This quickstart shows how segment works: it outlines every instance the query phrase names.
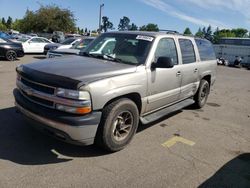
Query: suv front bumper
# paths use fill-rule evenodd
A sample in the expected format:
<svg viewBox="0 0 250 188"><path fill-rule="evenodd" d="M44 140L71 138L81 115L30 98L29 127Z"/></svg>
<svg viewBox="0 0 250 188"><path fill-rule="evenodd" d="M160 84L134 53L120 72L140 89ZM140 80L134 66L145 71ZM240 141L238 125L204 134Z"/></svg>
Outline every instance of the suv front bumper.
<svg viewBox="0 0 250 188"><path fill-rule="evenodd" d="M33 103L24 97L22 95L18 89L15 89L13 92L15 99L15 103L16 107L25 117L30 123L34 127L48 134L66 142L79 145L89 145L94 143L96 133L101 117L101 112L98 111L82 116L71 114L66 113L44 107Z"/></svg>

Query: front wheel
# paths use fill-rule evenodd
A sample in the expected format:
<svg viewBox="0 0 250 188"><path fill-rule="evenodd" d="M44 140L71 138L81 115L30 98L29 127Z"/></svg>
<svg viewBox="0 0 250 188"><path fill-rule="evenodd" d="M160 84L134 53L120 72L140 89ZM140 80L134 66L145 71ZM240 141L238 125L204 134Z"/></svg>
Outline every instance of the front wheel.
<svg viewBox="0 0 250 188"><path fill-rule="evenodd" d="M139 113L137 107L135 103L129 99L125 98L113 102L108 105L103 109L103 113L100 125L99 126L96 137L96 144L107 150L112 152L121 150L129 144L133 137L136 132L138 126L139 120Z"/></svg>
<svg viewBox="0 0 250 188"><path fill-rule="evenodd" d="M207 80L202 79L200 83L199 89L198 90L194 97L195 102L194 106L197 108L202 108L206 103L210 90L210 86Z"/></svg>
<svg viewBox="0 0 250 188"><path fill-rule="evenodd" d="M16 60L17 56L16 52L13 50L9 50L7 51L5 56L8 61L12 61Z"/></svg>

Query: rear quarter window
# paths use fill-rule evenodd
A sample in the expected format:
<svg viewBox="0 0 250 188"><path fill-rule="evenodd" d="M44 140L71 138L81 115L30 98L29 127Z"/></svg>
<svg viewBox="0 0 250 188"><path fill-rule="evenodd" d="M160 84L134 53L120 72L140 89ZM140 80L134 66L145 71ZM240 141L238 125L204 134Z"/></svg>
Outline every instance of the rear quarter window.
<svg viewBox="0 0 250 188"><path fill-rule="evenodd" d="M200 56L201 61L204 61L215 60L216 58L213 46L212 46L211 42L208 41L204 39L195 39L196 45L197 45Z"/></svg>

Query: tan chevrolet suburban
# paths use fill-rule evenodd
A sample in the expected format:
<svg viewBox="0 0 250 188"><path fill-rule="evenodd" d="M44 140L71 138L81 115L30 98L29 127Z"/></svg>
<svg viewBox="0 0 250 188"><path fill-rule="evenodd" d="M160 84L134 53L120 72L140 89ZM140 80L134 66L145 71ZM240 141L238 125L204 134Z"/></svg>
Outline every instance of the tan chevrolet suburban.
<svg viewBox="0 0 250 188"><path fill-rule="evenodd" d="M17 87L14 91L16 107L33 126L61 140L75 144L88 145L94 143L110 151L119 151L129 144L135 134L140 120L144 124L154 121L170 113L191 105L201 108L205 105L210 91L210 87L214 84L216 76L216 60L213 48L210 42L204 39L185 36L170 32L110 32L102 34L89 45L79 56L73 55L60 58L47 59L17 67ZM106 41L107 45L100 50Z"/></svg>

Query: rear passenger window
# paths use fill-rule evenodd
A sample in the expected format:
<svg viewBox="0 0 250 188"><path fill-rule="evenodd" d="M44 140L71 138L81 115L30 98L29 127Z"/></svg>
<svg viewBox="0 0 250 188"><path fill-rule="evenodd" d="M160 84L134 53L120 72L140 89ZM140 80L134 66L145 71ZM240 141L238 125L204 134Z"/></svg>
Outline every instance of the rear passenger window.
<svg viewBox="0 0 250 188"><path fill-rule="evenodd" d="M197 45L200 56L201 61L215 60L216 58L214 50L212 45L211 42L208 41L204 39L195 39L196 45Z"/></svg>
<svg viewBox="0 0 250 188"><path fill-rule="evenodd" d="M196 59L193 45L191 40L185 39L179 39L180 49L181 47L182 58L183 64L187 64L196 62Z"/></svg>
<svg viewBox="0 0 250 188"><path fill-rule="evenodd" d="M165 57L167 57L171 58L175 66L176 65L178 64L177 52L175 43L173 39L168 38L164 38L159 41L155 54L155 56L156 58L164 56Z"/></svg>

